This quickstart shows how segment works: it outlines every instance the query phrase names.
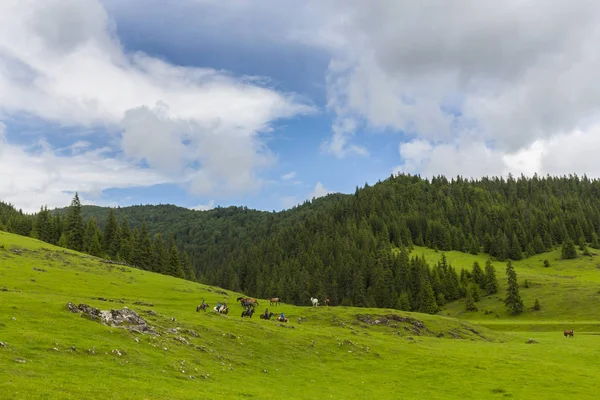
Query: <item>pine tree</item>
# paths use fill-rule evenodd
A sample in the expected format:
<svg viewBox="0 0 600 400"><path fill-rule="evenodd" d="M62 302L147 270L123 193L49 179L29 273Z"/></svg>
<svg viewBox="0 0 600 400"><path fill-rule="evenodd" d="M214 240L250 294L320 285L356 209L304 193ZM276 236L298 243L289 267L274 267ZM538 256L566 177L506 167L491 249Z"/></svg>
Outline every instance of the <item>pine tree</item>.
<svg viewBox="0 0 600 400"><path fill-rule="evenodd" d="M478 311L473 295L472 290L475 286L471 286L467 289L465 303L465 307L466 311Z"/></svg>
<svg viewBox="0 0 600 400"><path fill-rule="evenodd" d="M473 265L472 273L471 275L473 282L479 286L479 287L484 288L486 287L486 281L484 273L479 264L476 260Z"/></svg>
<svg viewBox="0 0 600 400"><path fill-rule="evenodd" d="M114 213L114 209L110 208L104 227L103 242L103 247L106 252L111 259L115 259L119 251L120 247L119 226Z"/></svg>
<svg viewBox="0 0 600 400"><path fill-rule="evenodd" d="M169 254L170 248L166 246L160 233L157 233L154 237L152 245L151 262L150 270L154 272L171 275L167 271L169 270L168 266L169 262ZM219 285L226 286L221 281Z"/></svg>
<svg viewBox="0 0 600 400"><path fill-rule="evenodd" d="M87 252L92 255L98 257L102 256L102 252L103 252L102 248L100 235L100 231L96 229L92 238L88 246Z"/></svg>
<svg viewBox="0 0 600 400"><path fill-rule="evenodd" d="M85 228L84 234L84 238L83 251L84 251L95 256L100 256L102 253L101 242L99 243L100 247L100 251L94 247L94 255L91 251L92 244L96 237L99 240L101 240L100 232L97 223L96 218L92 216L88 221Z"/></svg>
<svg viewBox="0 0 600 400"><path fill-rule="evenodd" d="M178 250L175 241L173 234L172 236L171 234L169 243L170 251L169 251L167 267L166 274L176 277L180 278L184 278L184 275L180 259Z"/></svg>
<svg viewBox="0 0 600 400"><path fill-rule="evenodd" d="M134 248L134 265L135 265L145 270L151 270L152 254L152 241L151 241L146 223L144 221L138 233L137 231L136 245Z"/></svg>
<svg viewBox="0 0 600 400"><path fill-rule="evenodd" d="M574 259L578 256L577 255L576 249L573 241L569 238L567 238L563 243L561 255L562 259Z"/></svg>
<svg viewBox="0 0 600 400"><path fill-rule="evenodd" d="M428 278L422 274L420 288L418 296L418 305L419 303L418 311L422 313L435 314L438 310L438 306L436 302L435 295Z"/></svg>
<svg viewBox="0 0 600 400"><path fill-rule="evenodd" d="M65 230L68 248L78 251L83 251L84 225L82 216L81 205L78 194L76 193L72 201L67 213Z"/></svg>
<svg viewBox="0 0 600 400"><path fill-rule="evenodd" d="M399 296L397 303L396 308L397 309L404 311L411 311L410 302L409 298L408 293L404 292L402 292Z"/></svg>
<svg viewBox="0 0 600 400"><path fill-rule="evenodd" d="M469 289L471 293L475 302L479 302L481 298L481 294L480 291L479 286L473 283L471 284L470 284L468 289L466 290L469 291Z"/></svg>
<svg viewBox="0 0 600 400"><path fill-rule="evenodd" d="M486 262L485 273L485 277L486 289L489 294L493 294L497 293L498 289L498 284L495 272L495 269L492 264L489 258Z"/></svg>
<svg viewBox="0 0 600 400"><path fill-rule="evenodd" d="M521 260L522 258L522 251L521 246L516 234L514 233L513 232L511 243L509 258L513 260Z"/></svg>
<svg viewBox="0 0 600 400"><path fill-rule="evenodd" d="M68 243L66 234L63 232L58 241L57 246L64 248L68 248Z"/></svg>
<svg viewBox="0 0 600 400"><path fill-rule="evenodd" d="M596 232L592 232L592 238L590 247L594 248L595 249L600 249L600 244L598 238L598 234L597 236Z"/></svg>
<svg viewBox="0 0 600 400"><path fill-rule="evenodd" d="M524 308L523 302L519 294L519 286L517 280L517 276L513 266L510 260L509 260L506 268L506 272L508 279L507 295L504 302L508 310L511 314L516 315L522 313Z"/></svg>
<svg viewBox="0 0 600 400"><path fill-rule="evenodd" d="M183 268L184 274L185 279L192 281L197 281L196 275L194 269L193 269L191 261L187 252L183 252L182 255L181 259L181 263ZM280 289L276 292L278 292L280 296L283 296L283 289Z"/></svg>
<svg viewBox="0 0 600 400"><path fill-rule="evenodd" d="M585 251L586 249L586 245L585 238L583 236L579 236L578 242L578 246L580 251Z"/></svg>

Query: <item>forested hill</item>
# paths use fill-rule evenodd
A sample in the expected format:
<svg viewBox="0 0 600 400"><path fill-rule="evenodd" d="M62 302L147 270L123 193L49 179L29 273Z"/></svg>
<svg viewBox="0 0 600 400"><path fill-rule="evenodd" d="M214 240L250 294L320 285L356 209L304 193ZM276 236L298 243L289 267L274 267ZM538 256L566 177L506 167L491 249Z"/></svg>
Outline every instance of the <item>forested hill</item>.
<svg viewBox="0 0 600 400"><path fill-rule="evenodd" d="M427 266L421 259L409 260L405 252L398 257L392 255L391 248L417 244L439 249L489 253L495 260L518 259L524 256L543 252L568 240L597 248L600 229L600 181L582 177L485 178L477 181L439 177L430 180L408 175L398 175L372 186L366 186L349 195L333 194L280 213L263 212L233 207L200 212L172 206L137 206L113 209L116 217L140 229L145 221L150 234L160 233L165 237L173 233L178 246L190 254L197 278L204 282L241 291L253 296L281 296L291 303L305 304L310 296L329 296L335 304L386 306L425 310L429 301L421 293L433 291L438 303L465 295L464 281L455 287L457 272L448 266ZM96 216L101 226L109 213L107 208L83 207L83 217Z"/></svg>

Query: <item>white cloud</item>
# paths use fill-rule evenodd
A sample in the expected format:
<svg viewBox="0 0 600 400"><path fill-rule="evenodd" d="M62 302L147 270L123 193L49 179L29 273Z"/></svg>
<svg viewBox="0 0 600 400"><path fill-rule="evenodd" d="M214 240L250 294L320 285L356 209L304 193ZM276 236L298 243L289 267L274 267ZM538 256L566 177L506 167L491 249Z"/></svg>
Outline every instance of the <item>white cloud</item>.
<svg viewBox="0 0 600 400"><path fill-rule="evenodd" d="M259 84L259 79L232 76L225 72L212 69L176 66L142 53L127 54L120 44L106 12L99 0L5 0L0 3L0 117L17 113L34 116L65 125L80 126L105 126L122 133L120 148L133 165L141 161L160 174L173 177L187 176L190 181L188 186L196 193L211 193L217 196L254 190L262 185L257 172L262 168L272 165L275 160L261 139L260 133L269 131L271 123L278 119L312 112L312 108L300 101L292 94L279 92Z"/></svg>
<svg viewBox="0 0 600 400"><path fill-rule="evenodd" d="M467 133L472 141L489 144L499 151L511 154L526 149L538 140L547 140L584 129L600 117L600 74L600 53L597 44L600 40L600 3L589 0L532 1L476 2L468 0L427 4L406 0L392 1L330 0L323 3L311 28L295 32L301 40L322 46L331 53L331 61L327 75L328 107L335 115L331 139L325 143L327 150L339 157L362 151L352 147L352 137L366 126L370 129L400 131L417 140L443 144L434 151L450 151L453 146L459 151L466 146L460 137ZM460 160L454 169L478 173L479 162ZM491 170L497 170L496 151L490 155ZM577 165L565 161L563 172Z"/></svg>
<svg viewBox="0 0 600 400"><path fill-rule="evenodd" d="M419 173L426 178L441 174L451 177L459 175L466 177L479 178L485 176L506 176L510 174L531 176L535 173L542 175L561 175L574 173L591 177L600 177L600 160L596 154L600 144L600 124L596 124L585 130L579 130L572 133L557 135L548 139L539 139L528 146L514 152L493 148L480 141L473 141L466 138L457 140L452 143L432 143L426 140L418 139L400 145L399 152L404 162L395 168L392 172Z"/></svg>
<svg viewBox="0 0 600 400"><path fill-rule="evenodd" d="M215 208L215 202L214 200L210 200L209 203L205 204L201 204L191 208L192 210L203 211L207 211L212 209Z"/></svg>
<svg viewBox="0 0 600 400"><path fill-rule="evenodd" d="M11 145L0 140L0 199L11 203L27 212L37 212L42 204L51 208L69 205L75 191L79 192L83 203L90 204L96 203L96 199L105 189L114 188L141 187L170 182L171 179L155 171L136 167L123 160L110 157L103 153L106 149L92 150L83 150L66 156L58 154L43 141L32 148Z"/></svg>
<svg viewBox="0 0 600 400"><path fill-rule="evenodd" d="M313 191L309 194L308 198L311 199L322 197L332 192L325 188L321 182L317 182Z"/></svg>
<svg viewBox="0 0 600 400"><path fill-rule="evenodd" d="M297 175L295 171L291 171L293 172L290 172L281 176L281 179L284 180L289 180L293 179Z"/></svg>

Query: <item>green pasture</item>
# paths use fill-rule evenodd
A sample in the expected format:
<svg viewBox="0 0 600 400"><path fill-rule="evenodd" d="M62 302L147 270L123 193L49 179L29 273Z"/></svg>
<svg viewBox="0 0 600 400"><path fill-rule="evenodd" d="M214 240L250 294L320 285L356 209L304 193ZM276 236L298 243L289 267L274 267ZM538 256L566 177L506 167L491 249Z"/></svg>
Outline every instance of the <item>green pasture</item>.
<svg viewBox="0 0 600 400"><path fill-rule="evenodd" d="M529 309L520 317L507 316L503 308L504 263L494 263L501 286L499 294L482 298L477 307L494 312L463 313L463 302L448 304L438 316L389 310L342 307L308 307L286 305L271 306L262 298L252 319L239 317L243 308L234 301L241 294L118 265L104 263L95 258L59 248L35 240L0 232L0 343L0 399L465 399L564 399L596 399L600 390L600 350L598 293L600 269L595 266L595 257L565 262L556 260L557 253L547 253L553 267L544 269L541 256L515 263L520 283L527 279L533 284L522 292L527 308L538 297L543 309L536 312ZM83 303L102 309L129 307L143 316L158 334L141 334L100 324L67 311L66 302ZM227 301L231 309L229 315L195 311L202 298L212 306L218 301ZM446 256L455 267L469 267L476 258L484 266L485 258L450 252ZM266 305L273 311L284 311L290 321L286 324L258 319ZM420 247L415 252L433 260L442 254ZM575 338L563 338L562 330L575 327ZM538 343L525 343L532 338Z"/></svg>

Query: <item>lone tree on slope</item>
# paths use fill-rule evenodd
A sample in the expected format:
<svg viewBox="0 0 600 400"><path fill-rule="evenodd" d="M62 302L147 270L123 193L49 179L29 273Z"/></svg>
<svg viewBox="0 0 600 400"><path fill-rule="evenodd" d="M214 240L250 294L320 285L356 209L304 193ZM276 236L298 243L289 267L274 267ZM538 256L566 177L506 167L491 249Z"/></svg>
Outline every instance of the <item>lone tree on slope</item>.
<svg viewBox="0 0 600 400"><path fill-rule="evenodd" d="M511 314L516 315L522 313L524 308L523 302L519 294L519 287L517 281L517 276L511 261L508 261L506 269L506 272L508 279L507 296L504 301L506 306L508 310Z"/></svg>

